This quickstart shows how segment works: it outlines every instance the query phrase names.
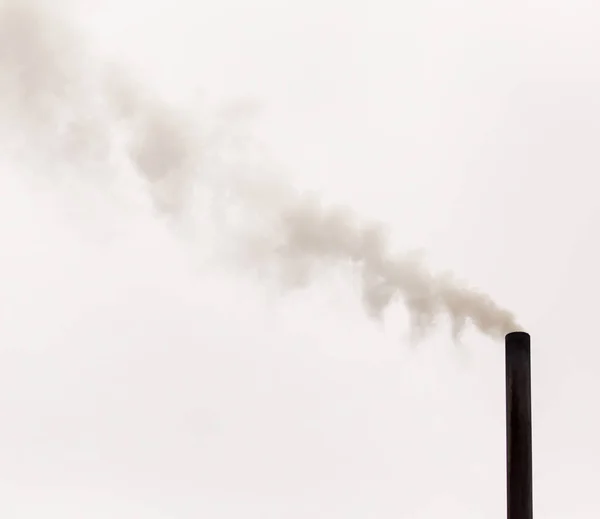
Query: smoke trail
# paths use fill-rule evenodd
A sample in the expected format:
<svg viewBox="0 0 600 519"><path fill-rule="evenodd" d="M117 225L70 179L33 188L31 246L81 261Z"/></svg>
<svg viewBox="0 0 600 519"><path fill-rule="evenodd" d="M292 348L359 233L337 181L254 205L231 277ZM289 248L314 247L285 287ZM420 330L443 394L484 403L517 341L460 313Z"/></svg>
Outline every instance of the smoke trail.
<svg viewBox="0 0 600 519"><path fill-rule="evenodd" d="M125 134L124 147L128 159L145 182L155 207L160 213L178 217L194 207L194 190L203 189L211 191L217 207L230 221L227 227L237 237L236 262L276 274L279 282L290 289L308 283L314 273L325 267L346 264L352 264L360 277L362 301L369 316L379 320L386 307L400 299L410 312L412 330L420 334L431 330L440 315L450 318L453 335L457 338L469 322L489 337L498 337L519 328L512 314L499 306L487 295L463 285L449 274L435 275L429 272L421 258L412 254L396 255L389 249L386 226L378 223L363 223L352 211L342 207L326 207L316 195L298 194L278 176L265 174L265 158L245 133L235 133L235 113L221 119L208 130L156 96L146 87L135 82L120 67L95 61L85 54L83 45L66 25L38 5L14 1L5 4L0 15L0 105L7 121L25 127L28 138L35 139L35 145L50 150L56 160L76 161L85 171L85 165L108 160L114 134ZM230 223L239 212L243 215L234 225Z"/></svg>

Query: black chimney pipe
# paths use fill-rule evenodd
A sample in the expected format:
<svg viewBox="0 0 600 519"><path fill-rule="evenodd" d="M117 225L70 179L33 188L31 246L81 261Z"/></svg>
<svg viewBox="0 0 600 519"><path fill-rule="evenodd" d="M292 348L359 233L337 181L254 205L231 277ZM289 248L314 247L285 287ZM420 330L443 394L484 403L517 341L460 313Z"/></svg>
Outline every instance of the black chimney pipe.
<svg viewBox="0 0 600 519"><path fill-rule="evenodd" d="M506 379L506 418L507 440L507 519L533 519L532 472L531 384L530 343L530 335L524 332L513 332L506 335L505 339Z"/></svg>

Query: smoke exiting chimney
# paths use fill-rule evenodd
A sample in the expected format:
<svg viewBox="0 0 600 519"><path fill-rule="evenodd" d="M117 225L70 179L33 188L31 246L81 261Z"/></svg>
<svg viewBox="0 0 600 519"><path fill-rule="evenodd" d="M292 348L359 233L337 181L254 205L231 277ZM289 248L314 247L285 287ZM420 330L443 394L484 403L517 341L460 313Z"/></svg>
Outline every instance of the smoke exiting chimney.
<svg viewBox="0 0 600 519"><path fill-rule="evenodd" d="M531 414L531 377L530 354L530 335L524 332L513 332L506 335L505 339L506 353L506 422L507 432L507 519L533 519L532 483L532 437Z"/></svg>
<svg viewBox="0 0 600 519"><path fill-rule="evenodd" d="M490 337L499 339L511 330L519 328L513 313L496 303L490 296L446 273L433 274L419 256L409 253L398 254L392 249L385 224L366 220L349 208L325 204L320 196L299 193L284 176L264 171L263 153L250 137L232 130L230 119L237 119L235 113L208 123L208 128L193 116L194 109L178 110L142 83L132 80L121 65L112 64L87 53L85 41L58 17L40 9L35 0L0 0L0 130L12 135L24 129L26 150L36 149L47 164L58 163L76 175L111 182L116 174L113 157L118 157L135 172L158 212L176 220L203 210L202 202L212 206L211 223L219 219L218 238L231 237L234 262L274 278L288 290L307 284L325 269L351 266L358 276L360 297L368 316L381 320L386 309L399 300L407 308L414 339L422 337L436 326L442 317L449 321L455 340L469 324ZM190 216L190 228L197 223Z"/></svg>

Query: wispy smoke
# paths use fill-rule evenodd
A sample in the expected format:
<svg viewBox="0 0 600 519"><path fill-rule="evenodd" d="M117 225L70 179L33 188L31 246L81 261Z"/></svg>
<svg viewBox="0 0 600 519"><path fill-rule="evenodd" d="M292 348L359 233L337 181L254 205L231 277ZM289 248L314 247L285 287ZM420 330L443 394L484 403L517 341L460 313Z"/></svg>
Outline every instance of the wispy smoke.
<svg viewBox="0 0 600 519"><path fill-rule="evenodd" d="M435 275L429 272L421 258L415 254L395 255L389 248L386 227L377 223L364 223L348 208L325 206L317 195L299 194L280 177L265 175L265 160L258 146L242 151L251 140L242 132L234 132L230 123L240 116L235 110L224 113L209 129L153 94L149 88L134 81L119 66L94 60L85 52L83 43L61 20L42 10L39 5L16 0L3 4L0 19L0 113L10 125L20 125L33 144L51 152L56 160L73 161L83 166L108 160L114 134L124 135L124 149L130 163L146 183L150 197L159 213L178 217L194 206L194 189L211 190L217 208L231 219L236 214L243 215L231 229L239 232L236 252L239 263L276 274L279 281L289 288L309 283L314 273L328 266L351 265L360 277L362 301L369 316L379 319L388 306L398 299L405 304L411 317L412 330L421 334L431 330L441 315L449 318L455 338L470 323L488 336L497 337L519 328L512 314L499 306L486 294L464 286L449 274Z"/></svg>

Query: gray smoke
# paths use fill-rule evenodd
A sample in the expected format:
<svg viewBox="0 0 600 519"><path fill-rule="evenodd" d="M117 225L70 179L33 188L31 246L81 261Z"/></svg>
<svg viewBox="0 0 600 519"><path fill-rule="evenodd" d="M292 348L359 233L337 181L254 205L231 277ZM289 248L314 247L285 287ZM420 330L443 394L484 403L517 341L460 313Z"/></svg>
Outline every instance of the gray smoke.
<svg viewBox="0 0 600 519"><path fill-rule="evenodd" d="M272 274L287 288L306 285L323 268L349 265L358 272L362 301L369 316L378 319L394 301L400 300L409 311L413 331L421 334L431 330L441 316L449 317L454 337L458 337L469 322L489 337L498 337L520 328L511 312L500 307L487 295L463 285L449 274L435 275L429 272L421 257L413 254L396 255L390 250L385 225L364 222L348 208L324 206L318 195L298 193L278 175L268 175L270 164L263 151L239 125L243 104L223 112L209 126L190 116L191 110L180 111L155 95L147 86L137 83L118 65L100 62L85 52L83 41L59 18L35 3L17 0L3 3L0 18L0 115L5 122L4 130L19 126L25 133L28 145L49 154L51 159L78 164L78 171L92 171L91 165L109 161L114 134L122 135L125 154L137 173L144 179L157 212L176 219L193 210L198 190L209 191L222 228L236 238L235 256L237 263Z"/></svg>

